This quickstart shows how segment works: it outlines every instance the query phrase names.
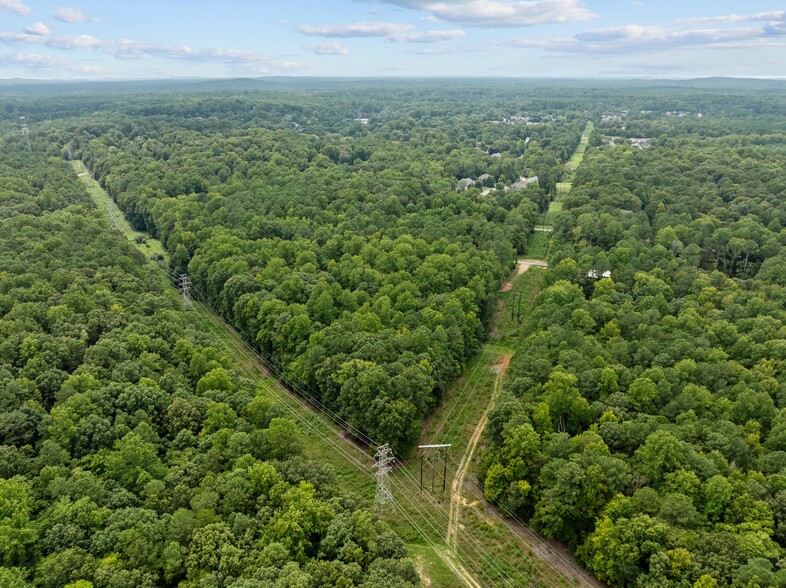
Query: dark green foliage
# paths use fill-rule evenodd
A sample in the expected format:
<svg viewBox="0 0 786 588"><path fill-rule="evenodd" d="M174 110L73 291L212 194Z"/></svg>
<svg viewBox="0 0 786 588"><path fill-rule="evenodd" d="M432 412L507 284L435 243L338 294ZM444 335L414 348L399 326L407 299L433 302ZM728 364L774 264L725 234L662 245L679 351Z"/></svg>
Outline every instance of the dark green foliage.
<svg viewBox="0 0 786 588"><path fill-rule="evenodd" d="M159 270L152 267L92 208L67 162L16 151L6 143L0 150L0 203L6 211L0 219L0 562L0 586L12 588L103 588L175 586L279 586L295 575L303 586L413 586L419 581L400 541L358 500L339 495L332 468L304 461L297 425L264 398L256 396L253 383L237 376L226 359L180 308L179 297Z"/></svg>
<svg viewBox="0 0 786 588"><path fill-rule="evenodd" d="M597 576L613 586L763 586L784 585L784 517L786 386L786 291L784 277L786 198L784 135L754 134L736 114L722 121L743 134L721 133L719 120L702 124L657 114L626 117L626 129L599 127L599 134L659 137L651 149L596 145L575 175L574 184L556 221L547 283L531 315L509 373L507 400L492 414L482 475L487 496L527 516L544 535L566 541ZM527 426L540 442L511 453L511 437Z"/></svg>
<svg viewBox="0 0 786 588"><path fill-rule="evenodd" d="M291 95L292 128L282 128L260 113L264 108L282 108L252 99L239 100L258 116L218 127L193 121L207 106L202 100L182 99L178 117L162 116L158 103L131 119L114 109L101 124L66 128L69 139L134 225L158 235L171 255L174 272L187 271L194 283L214 307L293 381L371 439L390 443L403 456L414 446L423 422L484 336L501 279L513 265L516 252L524 252L529 234L554 185L560 162L577 144L581 128L579 119L540 117L532 124L494 125L482 118L481 102L459 112L449 95L439 96L448 111L444 114L427 99L419 98L417 115L403 112L405 93L368 126L346 125L343 117L315 111L311 97ZM520 192L497 190L482 195L479 186L460 193L454 189L458 179L488 173L488 186L511 184L522 175L540 175L540 183ZM338 96L331 109L349 108ZM381 109L374 94L369 110Z"/></svg>

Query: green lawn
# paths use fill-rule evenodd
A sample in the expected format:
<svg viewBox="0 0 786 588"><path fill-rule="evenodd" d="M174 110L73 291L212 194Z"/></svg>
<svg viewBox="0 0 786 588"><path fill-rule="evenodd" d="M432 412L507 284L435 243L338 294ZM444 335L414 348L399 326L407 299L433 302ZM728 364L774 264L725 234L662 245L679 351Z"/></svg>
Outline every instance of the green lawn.
<svg viewBox="0 0 786 588"><path fill-rule="evenodd" d="M431 546L410 543L405 545L409 554L414 561L417 569L421 576L422 584L431 588L453 588L457 586L457 578L440 557L435 552Z"/></svg>
<svg viewBox="0 0 786 588"><path fill-rule="evenodd" d="M543 232L533 232L529 238L527 249L527 257L535 259L547 259L549 249L551 233Z"/></svg>
<svg viewBox="0 0 786 588"><path fill-rule="evenodd" d="M589 121L581 137L580 142L576 150L572 155L566 165L569 171L572 172L576 170L582 162L585 155L589 140L590 135L594 129L594 124Z"/></svg>
<svg viewBox="0 0 786 588"><path fill-rule="evenodd" d="M563 202L559 201L551 202L548 210L544 216L544 226L550 226L554 224L554 220L557 214L563 210Z"/></svg>
<svg viewBox="0 0 786 588"><path fill-rule="evenodd" d="M528 270L514 279L512 291L501 293L500 297L501 303L495 318L496 328L493 341L498 341L503 345L510 348L515 347L521 325L532 310L535 300L540 292L546 273L545 268L531 267Z"/></svg>
<svg viewBox="0 0 786 588"><path fill-rule="evenodd" d="M86 187L88 194L94 202L97 208L108 215L111 223L117 227L148 259L161 261L166 264L168 256L161 242L151 236L147 233L134 230L125 219L123 214L114 201L89 172L82 161L71 161L71 163L75 171Z"/></svg>

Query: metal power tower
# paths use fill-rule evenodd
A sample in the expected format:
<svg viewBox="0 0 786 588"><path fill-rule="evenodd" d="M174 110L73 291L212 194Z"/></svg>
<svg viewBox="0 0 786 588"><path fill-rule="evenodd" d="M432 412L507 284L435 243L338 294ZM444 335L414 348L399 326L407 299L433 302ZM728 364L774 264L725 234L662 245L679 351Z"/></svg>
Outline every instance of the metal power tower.
<svg viewBox="0 0 786 588"><path fill-rule="evenodd" d="M28 151L32 153L32 149L29 136L29 129L28 125L24 116L20 117L21 123L20 123L22 135L25 137Z"/></svg>
<svg viewBox="0 0 786 588"><path fill-rule="evenodd" d="M179 278L179 283L178 283L184 302L185 306L191 306L190 289L191 282L187 274L181 274Z"/></svg>
<svg viewBox="0 0 786 588"><path fill-rule="evenodd" d="M377 483L375 497L376 506L381 509L385 509L388 504L394 506L394 499L389 486L388 474L393 469L389 464L395 460L392 450L387 443L377 448L374 467L378 470L375 475Z"/></svg>

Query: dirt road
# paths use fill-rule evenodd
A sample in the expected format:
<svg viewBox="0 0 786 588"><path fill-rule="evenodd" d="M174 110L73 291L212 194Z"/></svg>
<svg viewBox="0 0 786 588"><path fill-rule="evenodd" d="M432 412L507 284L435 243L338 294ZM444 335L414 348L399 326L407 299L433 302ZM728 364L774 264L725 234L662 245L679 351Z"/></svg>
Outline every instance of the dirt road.
<svg viewBox="0 0 786 588"><path fill-rule="evenodd" d="M450 548L456 549L456 531L458 527L462 502L466 503L461 494L468 469L473 460L480 439L488 421L488 415L496 400L500 387L501 382L512 358L512 354L506 354L494 368L497 373L492 397L487 406L470 439L455 476L451 484L450 509L448 527L446 537L446 542Z"/></svg>
<svg viewBox="0 0 786 588"><path fill-rule="evenodd" d="M517 262L516 274L502 285L500 292L507 292L512 290L514 278L524 273L531 267L540 267L547 268L548 266L547 262L543 260L531 259L519 259Z"/></svg>

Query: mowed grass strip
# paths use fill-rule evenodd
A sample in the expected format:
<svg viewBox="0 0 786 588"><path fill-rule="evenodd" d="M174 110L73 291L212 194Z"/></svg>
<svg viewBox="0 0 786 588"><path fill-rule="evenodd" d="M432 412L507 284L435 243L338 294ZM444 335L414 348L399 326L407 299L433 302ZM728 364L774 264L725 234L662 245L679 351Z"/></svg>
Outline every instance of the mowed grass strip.
<svg viewBox="0 0 786 588"><path fill-rule="evenodd" d="M529 258L546 260L548 256L551 233L545 232L533 232L529 238L526 255Z"/></svg>
<svg viewBox="0 0 786 588"><path fill-rule="evenodd" d="M159 260L166 264L168 255L161 242L152 237L148 233L134 230L127 222L122 212L106 191L92 176L82 161L77 160L70 162L78 176L83 182L89 195L99 210L108 214L112 223L149 259Z"/></svg>

